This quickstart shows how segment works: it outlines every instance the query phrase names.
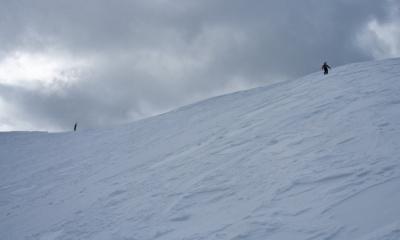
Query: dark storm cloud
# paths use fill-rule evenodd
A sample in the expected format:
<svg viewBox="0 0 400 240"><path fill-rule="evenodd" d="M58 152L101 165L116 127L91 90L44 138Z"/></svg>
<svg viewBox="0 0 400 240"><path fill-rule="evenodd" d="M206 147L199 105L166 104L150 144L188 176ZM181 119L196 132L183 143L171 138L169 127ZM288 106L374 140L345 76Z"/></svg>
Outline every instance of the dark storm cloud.
<svg viewBox="0 0 400 240"><path fill-rule="evenodd" d="M393 21L392 9L399 6L399 1L353 0L318 1L314 0L297 1L293 0L266 1L262 0L245 1L241 0L204 0L200 1L182 0L135 1L127 0L110 1L106 0L65 1L57 0L22 0L14 1L0 0L1 59L15 52L45 53L55 49L60 55L64 54L73 59L90 62L89 73L72 83L65 84L59 81L53 84L54 91L31 89L3 84L0 88L0 100L14 106L20 118L26 118L39 129L50 129L69 130L76 120L87 128L128 122L211 96L234 90L257 86L300 76L320 70L322 62L327 61L333 66L354 62L373 59L372 53L358 46L357 37L373 19L381 23Z"/></svg>

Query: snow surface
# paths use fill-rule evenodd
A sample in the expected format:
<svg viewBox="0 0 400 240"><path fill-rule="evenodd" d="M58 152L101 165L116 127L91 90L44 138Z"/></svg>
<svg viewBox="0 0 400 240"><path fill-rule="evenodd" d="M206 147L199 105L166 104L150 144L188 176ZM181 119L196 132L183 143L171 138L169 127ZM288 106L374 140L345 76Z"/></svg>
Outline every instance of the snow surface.
<svg viewBox="0 0 400 240"><path fill-rule="evenodd" d="M326 77L320 72L286 82L208 99L165 114L121 126L65 133L25 132L0 132L0 240L34 239L45 240L87 239L98 240L149 240L213 239L248 240L259 239L280 240L322 239L339 240L392 240L400 238L400 58L381 61L358 63L335 68Z"/></svg>

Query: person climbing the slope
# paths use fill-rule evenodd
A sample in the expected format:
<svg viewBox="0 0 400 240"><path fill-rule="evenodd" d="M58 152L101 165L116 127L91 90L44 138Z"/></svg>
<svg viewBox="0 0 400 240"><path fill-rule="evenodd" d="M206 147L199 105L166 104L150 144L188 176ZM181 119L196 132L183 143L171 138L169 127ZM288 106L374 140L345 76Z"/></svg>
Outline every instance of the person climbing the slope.
<svg viewBox="0 0 400 240"><path fill-rule="evenodd" d="M324 71L324 75L327 75L328 73L328 67L330 70L330 66L326 64L328 63L326 62L325 61L321 69L325 70Z"/></svg>

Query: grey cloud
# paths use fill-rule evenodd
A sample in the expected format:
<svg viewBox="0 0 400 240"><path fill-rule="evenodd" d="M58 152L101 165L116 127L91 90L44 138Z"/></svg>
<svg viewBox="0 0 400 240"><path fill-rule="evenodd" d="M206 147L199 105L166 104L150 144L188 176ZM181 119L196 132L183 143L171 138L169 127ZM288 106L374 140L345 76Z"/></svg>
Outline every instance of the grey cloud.
<svg viewBox="0 0 400 240"><path fill-rule="evenodd" d="M51 125L51 129L68 130L71 124L78 121L88 128L128 122L231 90L268 84L304 75L319 70L321 63L326 60L333 66L373 59L372 53L358 46L357 35L364 30L372 19L384 24L393 20L393 16L387 13L400 4L395 1L355 0L320 1L316 0L299 1L291 0L255 1L233 0L208 0L132 1L124 0L112 1L98 0L76 1L40 0L34 1L26 0L12 1L0 0L1 59L14 51L45 52L51 49L57 49L77 59L92 61L91 74L71 84L54 83L57 90L46 94L40 91L2 85L0 98L19 109L20 116L28 116L41 130Z"/></svg>

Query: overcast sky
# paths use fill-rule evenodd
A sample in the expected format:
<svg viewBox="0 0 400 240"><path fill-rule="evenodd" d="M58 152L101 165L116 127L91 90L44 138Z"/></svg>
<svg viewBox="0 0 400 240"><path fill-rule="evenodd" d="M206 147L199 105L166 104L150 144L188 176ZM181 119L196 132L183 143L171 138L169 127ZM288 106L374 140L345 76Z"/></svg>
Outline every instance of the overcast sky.
<svg viewBox="0 0 400 240"><path fill-rule="evenodd" d="M213 96L270 84L303 76L320 70L321 66L325 60L332 68L349 63L400 56L400 0L139 0L0 0L0 131L71 131L76 121L80 130L126 123L171 110L187 104Z"/></svg>

